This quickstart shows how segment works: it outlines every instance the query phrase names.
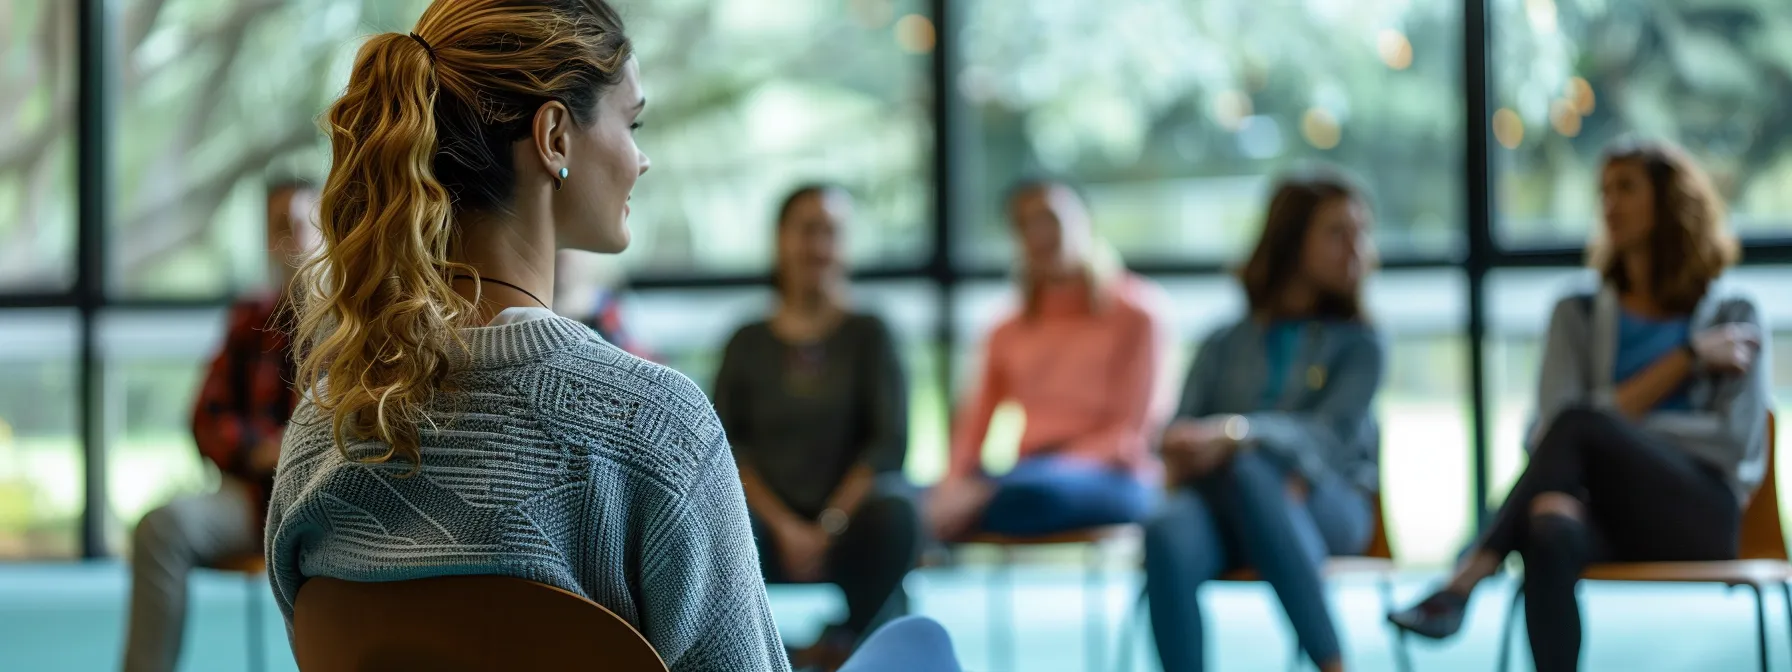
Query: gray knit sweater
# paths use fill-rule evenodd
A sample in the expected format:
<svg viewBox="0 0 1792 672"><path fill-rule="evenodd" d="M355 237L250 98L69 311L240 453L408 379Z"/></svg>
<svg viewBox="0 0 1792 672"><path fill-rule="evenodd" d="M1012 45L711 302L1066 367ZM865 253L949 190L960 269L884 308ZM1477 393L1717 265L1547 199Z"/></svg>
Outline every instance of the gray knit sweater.
<svg viewBox="0 0 1792 672"><path fill-rule="evenodd" d="M279 607L290 625L295 597L307 577L325 576L354 581L391 581L446 575L493 574L514 576L563 588L603 604L639 628L673 671L788 670L788 663L768 607L735 463L710 403L690 379L607 344L578 322L554 317L463 331L471 357L456 363L456 393L445 396L422 433L422 471L406 478L407 464L371 465L346 460L330 440L328 419L302 401L286 434L266 529L267 560ZM384 444L351 444L351 455L380 455Z"/></svg>

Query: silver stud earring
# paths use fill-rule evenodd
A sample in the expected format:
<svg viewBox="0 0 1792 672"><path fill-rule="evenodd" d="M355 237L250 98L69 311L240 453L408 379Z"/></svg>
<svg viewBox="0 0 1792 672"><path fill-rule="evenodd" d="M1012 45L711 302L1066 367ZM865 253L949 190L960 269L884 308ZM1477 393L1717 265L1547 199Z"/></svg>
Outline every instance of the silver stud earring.
<svg viewBox="0 0 1792 672"><path fill-rule="evenodd" d="M564 187L564 183L569 174L569 169L566 167L561 167L558 171L557 175L558 181L556 185L556 191L560 190Z"/></svg>

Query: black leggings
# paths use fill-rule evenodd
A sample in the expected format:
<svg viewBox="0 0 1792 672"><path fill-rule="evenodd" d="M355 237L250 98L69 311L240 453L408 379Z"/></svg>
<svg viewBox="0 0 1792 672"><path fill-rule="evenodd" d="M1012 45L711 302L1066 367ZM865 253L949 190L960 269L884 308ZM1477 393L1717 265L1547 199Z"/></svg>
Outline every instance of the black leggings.
<svg viewBox="0 0 1792 672"><path fill-rule="evenodd" d="M1585 566L1594 562L1709 561L1736 558L1741 506L1719 471L1611 412L1572 407L1557 416L1531 457L1528 467L1508 496L1478 547L1499 557L1518 551L1524 559L1527 627L1536 671L1577 670L1581 641L1581 617L1574 589ZM1581 503L1584 514L1577 518L1545 510L1533 511L1533 502L1546 493L1565 493Z"/></svg>

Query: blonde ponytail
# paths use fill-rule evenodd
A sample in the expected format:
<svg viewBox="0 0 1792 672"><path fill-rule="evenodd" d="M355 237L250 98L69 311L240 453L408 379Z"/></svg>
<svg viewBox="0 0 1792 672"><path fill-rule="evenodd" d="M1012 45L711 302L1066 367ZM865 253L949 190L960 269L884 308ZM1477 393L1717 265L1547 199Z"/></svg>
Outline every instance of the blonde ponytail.
<svg viewBox="0 0 1792 672"><path fill-rule="evenodd" d="M468 213L507 208L516 181L511 146L525 138L536 111L548 101L562 101L577 122L591 119L600 93L618 82L630 48L615 11L601 0L457 0L437 1L425 11L412 35L389 33L372 37L358 52L348 87L325 116L332 149L332 167L321 196L323 251L303 266L292 291L297 314L298 385L322 416L329 417L340 450L359 440L385 443L388 450L363 461L384 462L397 458L421 466L419 425L432 422L426 413L448 385L466 347L457 330L473 325L475 301L459 295L449 283L455 275L476 275L471 267L457 262L457 219Z"/></svg>
<svg viewBox="0 0 1792 672"><path fill-rule="evenodd" d="M298 383L332 422L335 437L379 440L390 447L375 463L398 457L420 465L417 429L423 409L447 380L449 348L462 347L455 334L474 306L448 284L457 266L447 261L453 241L449 195L435 178L432 163L437 150L437 130L433 111L437 93L431 55L419 41L392 33L376 36L360 49L347 91L326 113L334 163L322 194L323 253L305 265L295 286L301 311L296 331L301 348Z"/></svg>

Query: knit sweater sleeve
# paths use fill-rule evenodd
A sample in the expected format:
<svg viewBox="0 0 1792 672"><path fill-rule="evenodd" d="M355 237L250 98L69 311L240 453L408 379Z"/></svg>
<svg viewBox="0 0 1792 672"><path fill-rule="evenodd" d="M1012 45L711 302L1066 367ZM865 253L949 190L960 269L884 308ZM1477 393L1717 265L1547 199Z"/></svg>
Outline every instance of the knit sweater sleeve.
<svg viewBox="0 0 1792 672"><path fill-rule="evenodd" d="M697 461L684 480L647 509L638 577L645 596L641 606L641 630L672 671L788 671L788 662L770 610L736 466L719 421L708 407L687 411L689 447L673 447L672 452L693 454ZM701 395L694 385L687 382L690 394Z"/></svg>

